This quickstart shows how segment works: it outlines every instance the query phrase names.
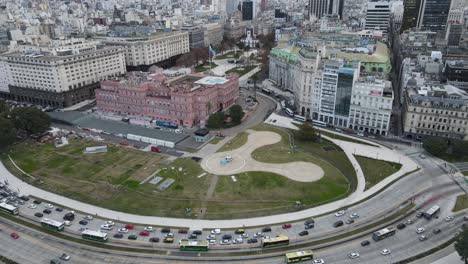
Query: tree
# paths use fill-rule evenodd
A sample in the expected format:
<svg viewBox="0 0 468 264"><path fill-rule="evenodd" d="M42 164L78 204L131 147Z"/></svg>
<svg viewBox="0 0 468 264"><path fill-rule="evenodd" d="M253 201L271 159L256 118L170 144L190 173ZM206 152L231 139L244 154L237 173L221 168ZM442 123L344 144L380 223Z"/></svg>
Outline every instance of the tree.
<svg viewBox="0 0 468 264"><path fill-rule="evenodd" d="M39 109L32 107L22 107L13 109L10 113L11 119L16 129L24 131L29 134L37 134L42 133L48 130L51 124L50 117Z"/></svg>
<svg viewBox="0 0 468 264"><path fill-rule="evenodd" d="M0 100L0 114L6 114L8 113L10 109L8 105L4 100Z"/></svg>
<svg viewBox="0 0 468 264"><path fill-rule="evenodd" d="M178 59L177 57L176 64L177 66L181 66L188 67L193 65L197 63L195 59L195 57L193 53L191 52L181 55Z"/></svg>
<svg viewBox="0 0 468 264"><path fill-rule="evenodd" d="M242 42L239 42L236 44L240 50L244 50L245 46L246 45Z"/></svg>
<svg viewBox="0 0 468 264"><path fill-rule="evenodd" d="M237 104L235 104L229 109L229 113L232 118L232 121L237 124L239 124L244 116L244 113L241 106Z"/></svg>
<svg viewBox="0 0 468 264"><path fill-rule="evenodd" d="M457 238L456 242L455 243L455 248L461 258L461 260L465 262L465 264L468 264L468 228L464 228Z"/></svg>
<svg viewBox="0 0 468 264"><path fill-rule="evenodd" d="M257 73L253 74L250 78L251 81L252 79L254 86L254 97L256 101L256 82L257 82L259 78Z"/></svg>
<svg viewBox="0 0 468 264"><path fill-rule="evenodd" d="M9 119L0 116L0 150L6 147L14 142L16 138L16 130L14 124Z"/></svg>
<svg viewBox="0 0 468 264"><path fill-rule="evenodd" d="M459 140L454 140L450 142L452 153L453 156L458 157L461 159L466 156L468 156L468 143L467 141Z"/></svg>
<svg viewBox="0 0 468 264"><path fill-rule="evenodd" d="M429 138L425 138L422 142L423 144L423 148L429 153L435 156L442 156L446 154L448 149L448 144L446 140L442 138L438 137L427 137Z"/></svg>
<svg viewBox="0 0 468 264"><path fill-rule="evenodd" d="M207 122L207 126L210 128L214 128L215 129L220 128L223 126L224 122L224 113L222 112L217 112L210 115Z"/></svg>
<svg viewBox="0 0 468 264"><path fill-rule="evenodd" d="M319 136L316 131L316 129L312 127L309 123L304 123L300 125L299 126L299 130L295 132L296 137L300 140L305 141L316 141L319 137Z"/></svg>

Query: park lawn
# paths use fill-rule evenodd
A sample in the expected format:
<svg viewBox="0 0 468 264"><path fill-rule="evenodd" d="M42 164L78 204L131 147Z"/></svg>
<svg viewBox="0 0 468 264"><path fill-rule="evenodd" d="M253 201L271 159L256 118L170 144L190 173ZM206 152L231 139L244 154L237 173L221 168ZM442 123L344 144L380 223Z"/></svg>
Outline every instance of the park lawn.
<svg viewBox="0 0 468 264"><path fill-rule="evenodd" d="M365 188L366 190L372 187L387 177L395 173L401 169L402 165L400 164L382 160L378 160L362 156L354 155L359 164L363 172L366 182Z"/></svg>
<svg viewBox="0 0 468 264"><path fill-rule="evenodd" d="M341 140L350 142L360 144L371 146L375 146L375 145L362 141L358 139L355 139L347 137L337 134L321 130L319 130L319 133L323 135L327 136L331 138Z"/></svg>
<svg viewBox="0 0 468 264"><path fill-rule="evenodd" d="M468 171L464 171L461 173L465 176L468 176Z"/></svg>
<svg viewBox="0 0 468 264"><path fill-rule="evenodd" d="M231 73L235 73L239 75L240 76L242 76L249 72L257 67L258 66L252 65L248 66L242 67L236 67L231 69L227 71L226 70L226 74Z"/></svg>
<svg viewBox="0 0 468 264"><path fill-rule="evenodd" d="M228 59L230 58L235 59L239 59L239 58L242 54L244 52L240 51L234 52L235 51L231 51L220 55L217 55L216 58L217 60L224 59Z"/></svg>
<svg viewBox="0 0 468 264"><path fill-rule="evenodd" d="M215 137L212 138L209 142L209 144L215 144L213 145L217 144L225 138L215 136Z"/></svg>
<svg viewBox="0 0 468 264"><path fill-rule="evenodd" d="M465 195L461 195L457 196L457 198L455 206L453 210L455 212L457 212L468 208L468 194L463 194Z"/></svg>
<svg viewBox="0 0 468 264"><path fill-rule="evenodd" d="M199 73L204 72L213 68L217 67L218 65L216 63L212 62L210 67L210 63L208 62L205 63L200 65L198 65L194 68L195 72Z"/></svg>
<svg viewBox="0 0 468 264"><path fill-rule="evenodd" d="M247 143L249 133L245 132L240 132L231 140L222 146L217 152L232 151L230 150L236 149L242 146Z"/></svg>

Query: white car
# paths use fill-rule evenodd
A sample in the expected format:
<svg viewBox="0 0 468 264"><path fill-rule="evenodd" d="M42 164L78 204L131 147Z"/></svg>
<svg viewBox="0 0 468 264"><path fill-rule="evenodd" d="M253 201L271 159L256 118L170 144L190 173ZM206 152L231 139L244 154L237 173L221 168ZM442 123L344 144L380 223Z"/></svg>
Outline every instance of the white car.
<svg viewBox="0 0 468 264"><path fill-rule="evenodd" d="M212 233L210 234L217 235L221 234L221 229L214 229L210 232Z"/></svg>
<svg viewBox="0 0 468 264"><path fill-rule="evenodd" d="M359 215L356 213L354 213L350 215L349 218L354 219L359 218Z"/></svg>
<svg viewBox="0 0 468 264"><path fill-rule="evenodd" d="M91 215L86 215L84 218L84 219L89 221L94 219L93 218Z"/></svg>
<svg viewBox="0 0 468 264"><path fill-rule="evenodd" d="M243 243L243 239L241 238L237 238L233 240L233 244L242 244Z"/></svg>
<svg viewBox="0 0 468 264"><path fill-rule="evenodd" d="M156 231L155 230L155 228L151 226L148 226L144 227L144 230L150 232Z"/></svg>
<svg viewBox="0 0 468 264"><path fill-rule="evenodd" d="M65 222L64 220L64 225L67 226L71 226L72 225L71 221L66 220Z"/></svg>
<svg viewBox="0 0 468 264"><path fill-rule="evenodd" d="M29 204L27 207L31 209L36 209L37 207L37 205L35 204Z"/></svg>
<svg viewBox="0 0 468 264"><path fill-rule="evenodd" d="M246 233L239 235L240 238L247 238L250 236Z"/></svg>
<svg viewBox="0 0 468 264"><path fill-rule="evenodd" d="M313 259L313 264L324 264L325 263L323 259L315 259L314 261Z"/></svg>
<svg viewBox="0 0 468 264"><path fill-rule="evenodd" d="M231 244L231 241L229 240L221 240L220 243L220 245L227 245Z"/></svg>
<svg viewBox="0 0 468 264"><path fill-rule="evenodd" d="M423 227L419 227L421 228L417 228L416 231L417 234L421 234L421 233L425 232L425 228Z"/></svg>
<svg viewBox="0 0 468 264"><path fill-rule="evenodd" d="M127 233L130 231L126 228L119 228L117 231L120 233Z"/></svg>
<svg viewBox="0 0 468 264"><path fill-rule="evenodd" d="M217 243L217 241L213 239L209 239L211 240L208 240L208 244L211 245L216 245Z"/></svg>
<svg viewBox="0 0 468 264"><path fill-rule="evenodd" d="M364 134L362 133L357 133L357 136L362 137L364 137Z"/></svg>
<svg viewBox="0 0 468 264"><path fill-rule="evenodd" d="M407 224L405 225L410 225L414 223L415 222L411 219L408 219L405 223Z"/></svg>
<svg viewBox="0 0 468 264"><path fill-rule="evenodd" d="M60 256L60 259L67 261L70 260L71 257L68 255L64 253Z"/></svg>
<svg viewBox="0 0 468 264"><path fill-rule="evenodd" d="M271 239L269 238L271 237L266 235L262 237L262 240L269 239Z"/></svg>
<svg viewBox="0 0 468 264"><path fill-rule="evenodd" d="M444 220L447 222L449 222L453 220L455 218L452 216L447 216L447 218L446 216Z"/></svg>
<svg viewBox="0 0 468 264"><path fill-rule="evenodd" d="M45 206L47 209L51 209L55 207L51 204L45 204Z"/></svg>
<svg viewBox="0 0 468 264"><path fill-rule="evenodd" d="M112 225L104 224L105 225L101 225L101 229L108 230L112 230L113 228L113 226Z"/></svg>
<svg viewBox="0 0 468 264"><path fill-rule="evenodd" d="M167 233L165 236L165 238L173 238L174 236L174 234L172 233Z"/></svg>
<svg viewBox="0 0 468 264"><path fill-rule="evenodd" d="M255 233L253 237L257 238L262 237L265 235L261 232L256 232L258 233Z"/></svg>
<svg viewBox="0 0 468 264"><path fill-rule="evenodd" d="M420 241L424 241L428 239L428 237L424 235L421 235L419 238Z"/></svg>
<svg viewBox="0 0 468 264"><path fill-rule="evenodd" d="M351 259L359 258L360 257L359 253L357 253L353 252L353 253L348 254L348 257Z"/></svg>
<svg viewBox="0 0 468 264"><path fill-rule="evenodd" d="M207 236L207 240L217 239L216 238L216 236L212 234L211 234Z"/></svg>
<svg viewBox="0 0 468 264"><path fill-rule="evenodd" d="M112 221L105 221L104 225L105 224L106 225L113 226L116 224Z"/></svg>
<svg viewBox="0 0 468 264"><path fill-rule="evenodd" d="M345 211L343 210L341 210L335 213L336 218L337 217L340 217L344 215L345 213Z"/></svg>
<svg viewBox="0 0 468 264"><path fill-rule="evenodd" d="M383 249L381 252L382 255L387 255L391 253L391 250L389 249Z"/></svg>

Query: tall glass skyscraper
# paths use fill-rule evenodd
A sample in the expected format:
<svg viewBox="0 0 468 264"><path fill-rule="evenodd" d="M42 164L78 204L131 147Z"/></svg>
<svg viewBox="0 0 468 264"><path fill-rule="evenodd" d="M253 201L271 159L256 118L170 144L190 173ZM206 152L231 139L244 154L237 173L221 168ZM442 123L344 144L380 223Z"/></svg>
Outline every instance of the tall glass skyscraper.
<svg viewBox="0 0 468 264"><path fill-rule="evenodd" d="M422 0L422 2L419 10L418 21L417 27L423 30L428 30L436 32L445 30L447 26L447 19L451 4L451 0Z"/></svg>

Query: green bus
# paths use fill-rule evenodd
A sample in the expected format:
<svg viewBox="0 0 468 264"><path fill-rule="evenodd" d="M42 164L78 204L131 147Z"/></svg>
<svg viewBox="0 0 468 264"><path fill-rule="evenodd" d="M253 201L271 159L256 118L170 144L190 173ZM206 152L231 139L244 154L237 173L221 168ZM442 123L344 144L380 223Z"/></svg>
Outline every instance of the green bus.
<svg viewBox="0 0 468 264"><path fill-rule="evenodd" d="M276 237L264 239L263 238L262 245L263 248L272 247L278 246L289 245L289 239L287 236L281 235Z"/></svg>
<svg viewBox="0 0 468 264"><path fill-rule="evenodd" d="M180 250L183 251L208 251L209 247L208 242L206 241L182 241L180 244Z"/></svg>
<svg viewBox="0 0 468 264"><path fill-rule="evenodd" d="M42 226L49 229L56 231L63 231L65 226L63 222L61 222L46 218L43 218L41 221L41 226Z"/></svg>
<svg viewBox="0 0 468 264"><path fill-rule="evenodd" d="M285 255L286 259L286 263L293 263L311 260L313 259L313 251L311 250L306 250L304 251L300 251L288 253Z"/></svg>
<svg viewBox="0 0 468 264"><path fill-rule="evenodd" d="M3 202L1 203L0 204L0 211L2 211L11 214L16 215L20 214L19 213L18 207L8 204L4 202Z"/></svg>
<svg viewBox="0 0 468 264"><path fill-rule="evenodd" d="M101 232L100 231L84 230L81 234L82 238L84 239L96 241L102 242L106 242L108 238L107 233Z"/></svg>

